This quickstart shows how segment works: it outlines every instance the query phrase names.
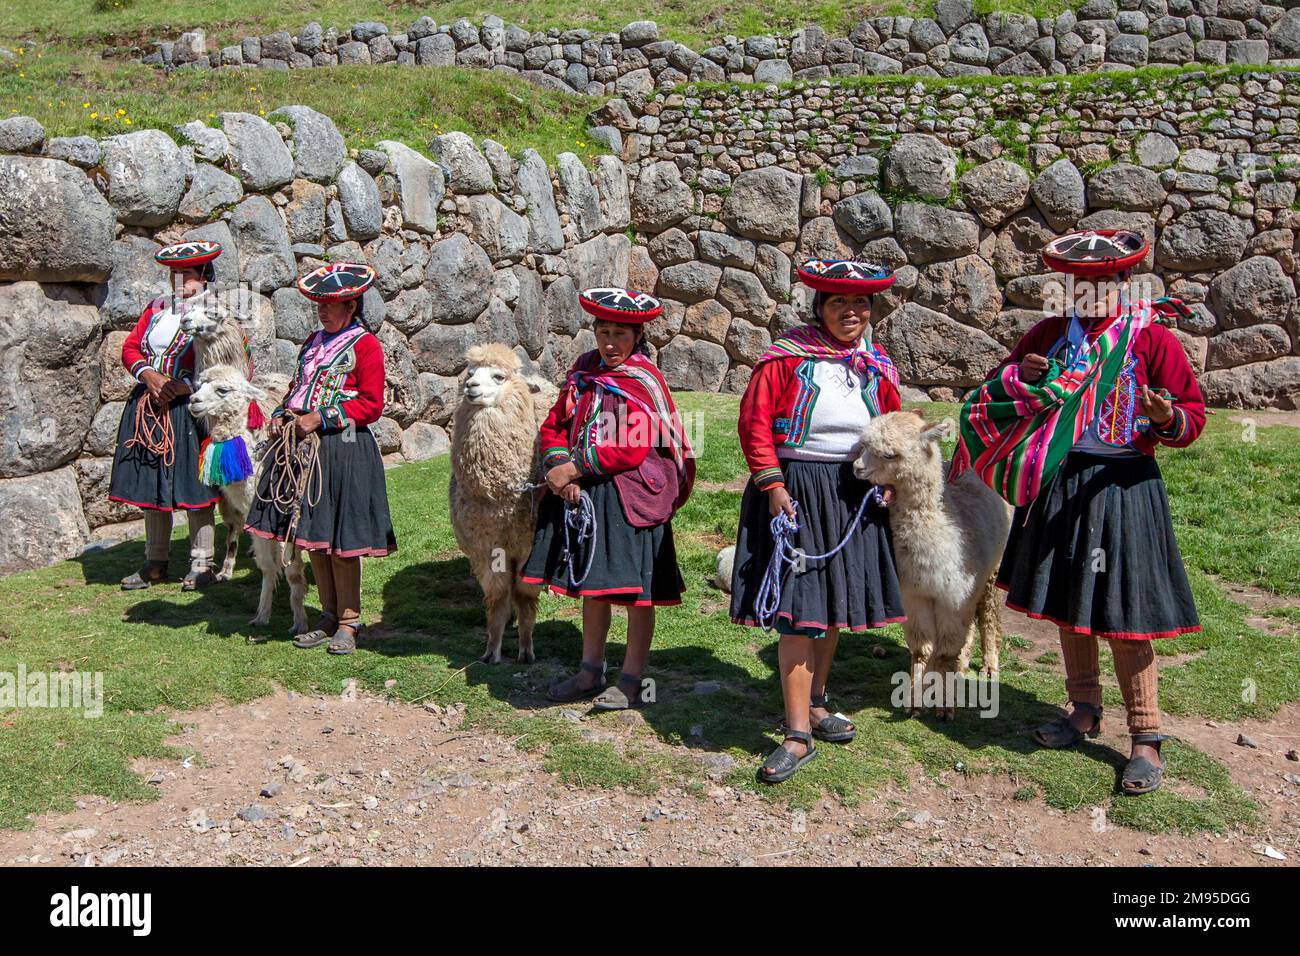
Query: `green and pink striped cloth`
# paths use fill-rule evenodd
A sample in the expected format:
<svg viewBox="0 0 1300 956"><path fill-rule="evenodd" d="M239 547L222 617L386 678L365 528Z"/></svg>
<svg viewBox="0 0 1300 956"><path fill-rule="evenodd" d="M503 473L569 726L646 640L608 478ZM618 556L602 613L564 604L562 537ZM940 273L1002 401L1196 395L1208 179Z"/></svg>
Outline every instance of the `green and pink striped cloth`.
<svg viewBox="0 0 1300 956"><path fill-rule="evenodd" d="M997 494L1014 506L1027 505L1045 488L1092 420L1126 364L1133 344L1142 330L1176 308L1164 300L1139 300L1132 302L1127 313L1116 318L1066 369L1054 359L1038 384L1021 380L1019 364L1011 363L969 395L959 415L960 436L949 477L952 481L970 467Z"/></svg>

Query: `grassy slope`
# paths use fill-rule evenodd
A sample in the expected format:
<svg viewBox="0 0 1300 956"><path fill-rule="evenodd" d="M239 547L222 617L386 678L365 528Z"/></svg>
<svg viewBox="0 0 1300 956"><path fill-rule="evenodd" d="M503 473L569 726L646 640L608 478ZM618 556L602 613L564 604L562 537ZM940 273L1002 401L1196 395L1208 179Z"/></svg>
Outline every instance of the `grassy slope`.
<svg viewBox="0 0 1300 956"><path fill-rule="evenodd" d="M451 2L382 2L378 0L277 0L272 4L251 0L214 0L197 6L187 0L121 0L98 0L104 10L96 10L96 0L42 0L38 3L16 3L0 6L0 41L23 39L132 40L166 38L197 26L205 27L210 37L226 44L243 36L283 29L295 32L310 20L343 28L359 21L377 20L398 31L420 16L429 15L442 24L464 16L479 24L488 13L531 30L585 28L594 31L616 31L635 19L654 19L659 25L661 35L702 48L726 33L741 36L788 31L807 24L818 24L834 35L844 35L856 20L872 15L928 15L934 0L853 0L844 4L824 0L811 4L790 0L743 0L722 5L706 0L656 0L632 6L622 0L458 0ZM1080 4L1083 0L976 0L976 9L1028 12L1041 17Z"/></svg>
<svg viewBox="0 0 1300 956"><path fill-rule="evenodd" d="M106 715L96 722L47 710L0 714L0 825L23 826L25 814L68 807L76 795L95 791L115 798L148 799L154 792L126 767L135 756L162 756L169 712L263 695L276 683L303 692L337 693L346 677L406 700L467 701L472 723L521 738L520 745L544 750L550 768L575 784L652 789L670 780L696 787L704 781L697 758L705 751L727 751L740 762L729 783L753 788L753 766L774 744L769 732L779 708L773 638L728 623L725 596L706 585L715 549L733 536L739 494L702 487L674 523L688 592L683 607L661 611L650 671L658 682L659 703L646 711L647 729L619 745L581 740L578 727L545 711L541 693L550 680L570 671L579 645L575 602L546 596L537 635L539 662L529 668L472 664L482 645L479 595L447 525L445 489L449 462L444 458L391 471L388 480L401 550L394 558L366 563L365 606L371 621L383 616L378 639L350 659L296 651L284 640L249 647L242 638L256 602L257 578L244 561L236 582L197 595L120 593L115 582L138 563L139 543L0 581L0 672L18 666L105 671ZM1252 804L1218 763L1185 745L1172 744L1170 776L1201 788L1199 799L1166 790L1142 800L1113 799L1118 754L1092 747L1066 753L1036 750L1025 734L1063 698L1059 678L1044 664L1005 657L999 717L988 721L964 712L954 725L904 718L889 706L890 676L907 666L899 627L843 641L833 683L838 705L857 719L861 734L852 747L832 748L791 782L766 794L806 806L826 790L855 801L916 767L937 775L962 762L969 772L1007 773L1022 784L1022 792L1063 808L1108 805L1111 820L1146 829L1219 830L1254 819ZM1295 530L1284 519L1296 513L1296 488L1284 477L1300 464L1292 430L1262 429L1253 443L1242 442L1239 428L1220 417L1192 450L1163 455L1179 530L1207 631L1161 649L1206 653L1164 671L1161 702L1168 711L1217 717L1266 716L1300 695L1300 638L1267 637L1245 625L1243 608L1226 600L1206 571L1296 594ZM726 483L744 472L734 433L735 397L694 395L681 402L706 425L697 438L701 482ZM609 666L619 659L624 625L616 614ZM716 695L690 693L700 679L722 682ZM1258 684L1253 702L1241 700L1242 680ZM1007 614L1008 645L1017 646L1015 616ZM288 625L282 594L275 628ZM1108 690L1108 707L1121 707L1117 694ZM178 538L173 563L183 564Z"/></svg>
<svg viewBox="0 0 1300 956"><path fill-rule="evenodd" d="M378 140L396 139L424 152L439 130L461 130L477 139L494 138L513 152L533 147L551 163L558 152L571 151L587 159L606 148L586 137L586 114L600 102L586 97L546 91L522 79L469 68L402 70L389 65L342 67L304 72L256 71L181 72L168 76L153 68L80 57L61 51L28 51L18 70L0 71L0 116L18 113L38 118L50 136L87 134L98 137L153 127L171 132L174 125L197 119L212 123L221 111L269 113L280 105L305 104L330 115L351 147L368 147Z"/></svg>

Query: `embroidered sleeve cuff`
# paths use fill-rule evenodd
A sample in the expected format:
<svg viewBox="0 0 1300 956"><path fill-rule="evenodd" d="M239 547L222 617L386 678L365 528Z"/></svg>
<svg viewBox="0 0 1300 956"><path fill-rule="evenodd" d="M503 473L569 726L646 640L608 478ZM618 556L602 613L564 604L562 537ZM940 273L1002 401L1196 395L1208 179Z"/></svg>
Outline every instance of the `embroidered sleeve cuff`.
<svg viewBox="0 0 1300 956"><path fill-rule="evenodd" d="M130 375L138 381L140 380L140 373L150 365L144 360L138 360L129 367L129 371Z"/></svg>
<svg viewBox="0 0 1300 956"><path fill-rule="evenodd" d="M1170 421L1163 426L1153 426L1153 430L1156 436L1161 440L1168 443L1177 443L1187 434L1187 415L1180 406L1173 405L1173 416Z"/></svg>
<svg viewBox="0 0 1300 956"><path fill-rule="evenodd" d="M567 447L558 446L551 448L543 449L543 464L544 468L549 469L570 462L572 457Z"/></svg>
<svg viewBox="0 0 1300 956"><path fill-rule="evenodd" d="M783 485L783 473L779 466L772 466L753 473L752 478L756 486L761 490L765 491L778 485Z"/></svg>
<svg viewBox="0 0 1300 956"><path fill-rule="evenodd" d="M580 449L573 460L580 473L585 476L603 476L607 474L600 464L596 447L589 445Z"/></svg>

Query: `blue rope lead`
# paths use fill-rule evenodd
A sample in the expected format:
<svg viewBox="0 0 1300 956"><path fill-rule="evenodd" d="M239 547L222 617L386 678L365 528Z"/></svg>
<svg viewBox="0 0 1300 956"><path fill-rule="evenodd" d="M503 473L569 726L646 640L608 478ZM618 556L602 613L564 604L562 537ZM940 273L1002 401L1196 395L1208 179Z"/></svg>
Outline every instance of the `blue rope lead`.
<svg viewBox="0 0 1300 956"><path fill-rule="evenodd" d="M565 568L571 587L575 589L584 583L592 567L595 550L594 546L597 526L594 504L589 493L583 489L576 505L566 503L564 507L564 549L560 557L560 562ZM588 551L586 565L579 578L574 575L573 565L577 555L577 548L585 543Z"/></svg>
<svg viewBox="0 0 1300 956"><path fill-rule="evenodd" d="M799 563L829 560L841 551L861 524L868 501L874 499L880 507L885 505L883 494L878 485L873 485L863 496L856 515L837 546L825 554L811 556L792 544L799 528L798 517L798 502L792 498L791 505L796 514L793 519L783 511L771 519L770 528L773 540L773 551L755 600L755 617L761 627L770 631L776 620L780 605L784 578L789 569Z"/></svg>

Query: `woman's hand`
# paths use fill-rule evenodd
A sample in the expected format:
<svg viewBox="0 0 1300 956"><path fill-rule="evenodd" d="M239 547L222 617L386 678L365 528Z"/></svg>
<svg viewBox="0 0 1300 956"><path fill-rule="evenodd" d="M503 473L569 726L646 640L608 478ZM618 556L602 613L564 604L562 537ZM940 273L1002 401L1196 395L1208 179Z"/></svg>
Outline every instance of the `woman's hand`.
<svg viewBox="0 0 1300 956"><path fill-rule="evenodd" d="M1022 381L1031 383L1039 380L1049 367L1049 361L1043 356L1036 353L1030 353L1025 356L1020 363L1020 376Z"/></svg>
<svg viewBox="0 0 1300 956"><path fill-rule="evenodd" d="M796 518L791 496L783 485L779 485L767 491L770 516L775 517L784 512L791 520Z"/></svg>
<svg viewBox="0 0 1300 956"><path fill-rule="evenodd" d="M315 411L311 411L296 418L294 425L298 439L304 439L310 434L320 429L322 423L319 412Z"/></svg>
<svg viewBox="0 0 1300 956"><path fill-rule="evenodd" d="M566 462L549 469L546 475L546 484L553 493L561 495L567 487L574 483L579 474L577 467L573 462ZM566 501L573 500L566 497ZM579 486L573 484L575 488Z"/></svg>
<svg viewBox="0 0 1300 956"><path fill-rule="evenodd" d="M151 368L146 368L140 374L139 379L146 388L151 399L158 404L165 404L170 400L165 397L165 393L169 386L174 380Z"/></svg>
<svg viewBox="0 0 1300 956"><path fill-rule="evenodd" d="M1162 428L1169 424L1173 416L1173 403L1159 392L1153 391L1146 385L1142 385L1139 397L1140 412L1149 419L1154 427Z"/></svg>
<svg viewBox="0 0 1300 956"><path fill-rule="evenodd" d="M579 503L581 497L582 491L580 483L574 481L564 486L559 496L567 503L575 505Z"/></svg>

